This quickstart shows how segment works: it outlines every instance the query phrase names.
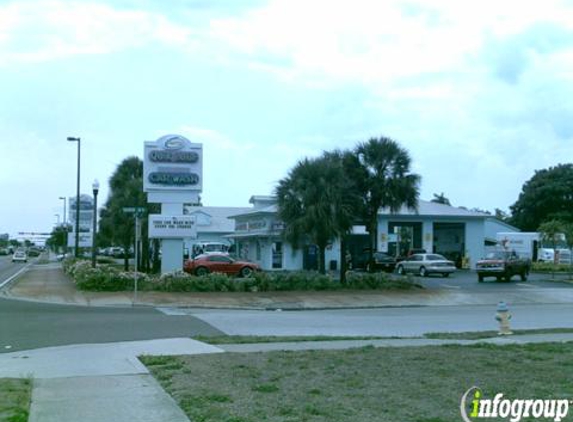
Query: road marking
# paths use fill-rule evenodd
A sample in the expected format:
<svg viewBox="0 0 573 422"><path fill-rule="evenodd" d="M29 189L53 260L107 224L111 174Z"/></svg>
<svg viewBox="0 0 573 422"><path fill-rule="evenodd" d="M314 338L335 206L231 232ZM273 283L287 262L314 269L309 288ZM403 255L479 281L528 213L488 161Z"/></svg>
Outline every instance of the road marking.
<svg viewBox="0 0 573 422"><path fill-rule="evenodd" d="M459 289L463 288L461 286L457 286L445 284L442 285L442 286L447 288L454 289Z"/></svg>
<svg viewBox="0 0 573 422"><path fill-rule="evenodd" d="M516 285L519 287L532 288L537 289L538 287L539 286L535 286L527 284L520 283Z"/></svg>
<svg viewBox="0 0 573 422"><path fill-rule="evenodd" d="M0 289L7 285L13 280L29 268L32 264L33 263L30 263L28 264L16 273L0 284Z"/></svg>

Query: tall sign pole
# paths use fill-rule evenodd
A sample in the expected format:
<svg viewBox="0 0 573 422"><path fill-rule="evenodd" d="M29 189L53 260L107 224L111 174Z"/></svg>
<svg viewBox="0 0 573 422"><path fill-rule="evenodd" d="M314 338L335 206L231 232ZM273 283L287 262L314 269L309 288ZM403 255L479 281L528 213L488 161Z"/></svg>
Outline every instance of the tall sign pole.
<svg viewBox="0 0 573 422"><path fill-rule="evenodd" d="M152 142L144 142L144 190L147 194L149 203L161 203L161 214L155 215L149 215L149 237L160 239L162 247L161 272L164 273L181 270L183 266L183 239L196 237L195 220L183 214L183 205L187 203L198 203L203 183L203 153L202 144L196 144L179 135L166 135Z"/></svg>

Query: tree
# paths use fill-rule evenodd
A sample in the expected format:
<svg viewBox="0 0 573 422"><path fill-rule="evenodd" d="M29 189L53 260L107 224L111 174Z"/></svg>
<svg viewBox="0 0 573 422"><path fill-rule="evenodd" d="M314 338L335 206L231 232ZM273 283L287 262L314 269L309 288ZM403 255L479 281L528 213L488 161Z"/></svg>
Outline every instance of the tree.
<svg viewBox="0 0 573 422"><path fill-rule="evenodd" d="M319 271L325 274L325 251L328 244L350 232L353 224L355 199L350 188L351 181L346 177L342 162L343 154L337 151L333 153L324 153L321 157L313 159L306 158L298 162L289 172L287 177L279 181L275 193L277 198L278 216L285 224L284 238L295 248L299 248L308 241L319 248Z"/></svg>
<svg viewBox="0 0 573 422"><path fill-rule="evenodd" d="M58 225L53 229L51 234L46 243L48 247L57 252L65 249L67 242L67 234L71 231L71 227L64 225Z"/></svg>
<svg viewBox="0 0 573 422"><path fill-rule="evenodd" d="M443 192L439 195L435 193L433 194L434 198L430 201L432 202L447 205L451 206L450 200L446 197L445 196Z"/></svg>
<svg viewBox="0 0 573 422"><path fill-rule="evenodd" d="M551 243L554 253L554 264L556 264L558 255L557 249L558 243L564 227L564 223L561 221L553 219L554 220L547 221L541 224L538 229L542 237L543 241ZM554 270L551 276L554 277Z"/></svg>
<svg viewBox="0 0 573 422"><path fill-rule="evenodd" d="M570 252L570 270L572 269L573 269L573 223L565 223L564 225L563 223L562 231L565 237L565 240ZM572 271L570 271L570 278L571 276Z"/></svg>
<svg viewBox="0 0 573 422"><path fill-rule="evenodd" d="M146 197L143 191L143 162L137 157L133 156L125 159L119 165L109 181L110 189L110 194L100 214L100 244L114 244L123 247L126 252L124 260L124 269L128 270L129 249L134 243L135 231L133 214L127 214L122 209L128 207L147 207ZM142 222L143 245L147 245L146 238L147 224Z"/></svg>
<svg viewBox="0 0 573 422"><path fill-rule="evenodd" d="M508 213L501 209L497 208L495 208L494 213L495 218L499 220L504 222L509 223L511 219L511 217Z"/></svg>
<svg viewBox="0 0 573 422"><path fill-rule="evenodd" d="M370 237L370 253L369 262L373 260L373 253L377 248L378 214L381 208L387 208L392 212L398 212L403 205L410 209L416 209L418 204L420 176L410 172L411 159L407 151L401 147L397 142L389 138L383 137L378 139L374 138L357 146L355 152L359 168L354 170L353 175L364 180L355 179L355 185L362 199L362 216Z"/></svg>
<svg viewBox="0 0 573 422"><path fill-rule="evenodd" d="M524 184L518 199L510 208L512 213L511 223L525 231L533 231L544 222L555 219L567 222L573 222L573 164L560 164L560 165L546 169L536 171L533 177Z"/></svg>

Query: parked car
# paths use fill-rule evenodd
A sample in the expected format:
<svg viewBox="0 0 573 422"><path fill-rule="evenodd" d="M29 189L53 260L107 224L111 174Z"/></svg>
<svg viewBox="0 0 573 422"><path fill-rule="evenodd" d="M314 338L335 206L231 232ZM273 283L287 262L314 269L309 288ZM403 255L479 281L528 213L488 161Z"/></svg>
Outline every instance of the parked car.
<svg viewBox="0 0 573 422"><path fill-rule="evenodd" d="M421 248L412 248L414 249L409 249L406 254L407 255L402 255L396 258L397 262L400 262L410 257L415 254L424 254L428 252L425 249Z"/></svg>
<svg viewBox="0 0 573 422"><path fill-rule="evenodd" d="M26 263L28 258L26 253L24 250L20 249L16 251L15 251L13 255L12 256L12 262L22 262Z"/></svg>
<svg viewBox="0 0 573 422"><path fill-rule="evenodd" d="M0 248L0 255L8 255L10 253L8 249L9 248Z"/></svg>
<svg viewBox="0 0 573 422"><path fill-rule="evenodd" d="M476 269L478 276L478 282L483 282L485 277L495 277L499 281L510 281L514 275L520 275L522 281L526 281L531 268L531 261L527 258L520 258L516 253L503 250L488 253L487 257L476 262Z"/></svg>
<svg viewBox="0 0 573 422"><path fill-rule="evenodd" d="M184 266L184 271L193 274L200 276L213 272L218 272L230 275L239 275L242 277L248 277L255 271L260 271L260 266L254 262L235 260L225 254L216 254L199 255L193 259L186 260Z"/></svg>
<svg viewBox="0 0 573 422"><path fill-rule="evenodd" d="M122 247L111 247L109 251L109 256L111 256L115 258L123 258L125 254L124 248Z"/></svg>
<svg viewBox="0 0 573 422"><path fill-rule="evenodd" d="M62 261L70 256L72 256L68 253L61 253L63 254L58 254L56 257L56 258L58 261Z"/></svg>
<svg viewBox="0 0 573 422"><path fill-rule="evenodd" d="M373 255L373 264L367 264L368 271L378 271L393 272L396 267L396 259L386 253L382 252L375 252Z"/></svg>
<svg viewBox="0 0 573 422"><path fill-rule="evenodd" d="M418 254L414 254L397 264L397 274L414 273L424 277L434 273L441 274L445 277L447 277L452 273L456 271L456 268L453 261L447 260L444 256L437 254L431 254L422 253Z"/></svg>

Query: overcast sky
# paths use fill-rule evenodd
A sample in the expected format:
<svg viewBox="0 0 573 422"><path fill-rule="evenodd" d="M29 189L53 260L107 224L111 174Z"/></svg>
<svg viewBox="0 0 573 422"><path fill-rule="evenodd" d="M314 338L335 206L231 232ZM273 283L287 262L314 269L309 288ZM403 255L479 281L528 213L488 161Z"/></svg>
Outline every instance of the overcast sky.
<svg viewBox="0 0 573 422"><path fill-rule="evenodd" d="M203 204L213 206L247 206L251 194L271 194L276 184L301 157L318 155L324 150L353 147L357 142L384 135L395 139L412 154L414 170L422 176L421 199L443 192L455 206L508 209L535 170L567 162L573 157L573 1L502 1L282 0L218 1L196 0L120 0L114 1L0 0L0 232L50 231L63 211L59 197L76 195L76 145L65 140L68 135L82 138L81 191L89 194L94 178L102 184L100 203L108 196L107 181L118 164L128 155L142 156L144 142L173 132L205 145Z"/></svg>

